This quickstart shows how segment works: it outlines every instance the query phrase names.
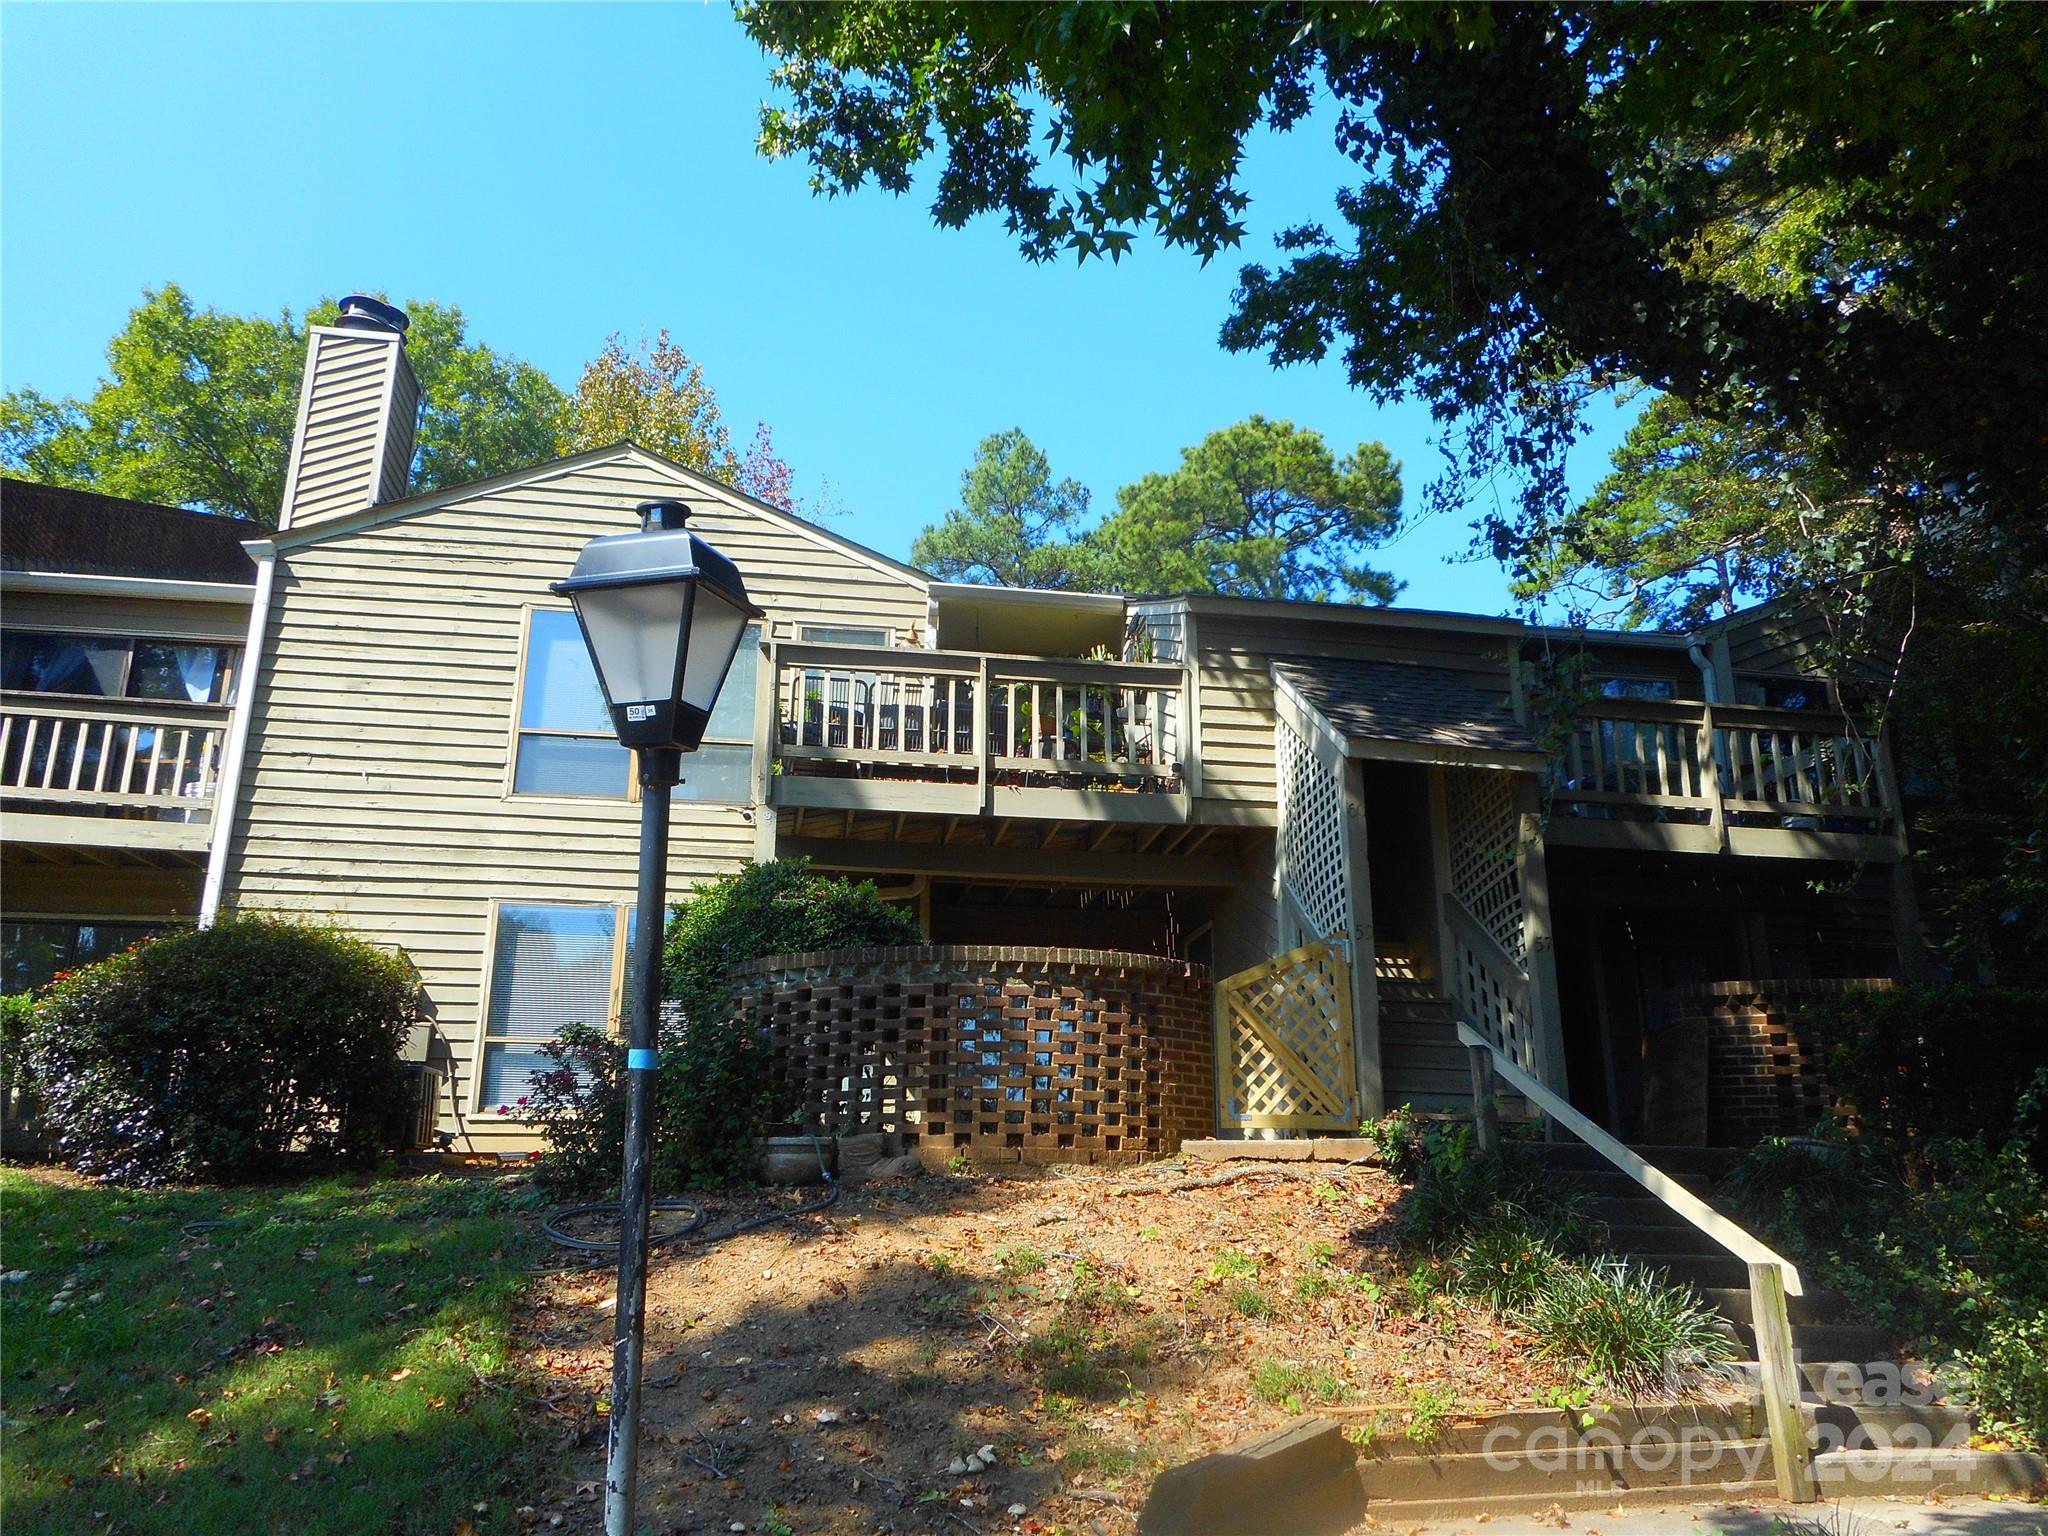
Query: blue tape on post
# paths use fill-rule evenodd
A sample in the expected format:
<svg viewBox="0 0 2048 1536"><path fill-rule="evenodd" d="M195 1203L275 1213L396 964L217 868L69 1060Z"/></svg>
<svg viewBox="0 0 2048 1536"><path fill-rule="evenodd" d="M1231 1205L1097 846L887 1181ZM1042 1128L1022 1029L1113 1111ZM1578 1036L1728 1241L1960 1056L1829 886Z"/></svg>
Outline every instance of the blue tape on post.
<svg viewBox="0 0 2048 1536"><path fill-rule="evenodd" d="M633 1048L628 1050L627 1063L628 1070L656 1070L658 1063L657 1052L651 1049Z"/></svg>

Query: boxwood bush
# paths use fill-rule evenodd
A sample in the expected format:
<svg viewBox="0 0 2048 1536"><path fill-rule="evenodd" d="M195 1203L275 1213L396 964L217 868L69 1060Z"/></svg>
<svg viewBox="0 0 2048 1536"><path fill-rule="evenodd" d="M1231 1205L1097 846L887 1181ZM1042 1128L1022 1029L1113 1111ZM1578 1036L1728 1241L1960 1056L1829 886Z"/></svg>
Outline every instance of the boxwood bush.
<svg viewBox="0 0 2048 1536"><path fill-rule="evenodd" d="M273 1176L285 1165L359 1164L377 1154L403 1086L400 1050L418 1014L418 979L408 961L335 927L258 915L225 918L211 927L170 933L57 978L38 1000L25 1032L22 1061L59 1156L83 1173L123 1183L147 1184Z"/></svg>
<svg viewBox="0 0 2048 1536"><path fill-rule="evenodd" d="M651 1171L657 1189L740 1183L753 1177L753 1138L794 1108L779 1101L767 1056L752 1032L732 1020L732 968L769 954L925 942L915 919L881 899L873 884L817 875L800 859L748 865L736 874L699 885L671 912L663 942L663 996L672 1005L661 1031ZM536 1171L544 1186L559 1194L597 1194L616 1187L623 1157L624 1077L621 1047L599 1030L578 1025L545 1050L558 1065L536 1077L524 1109L540 1126L547 1148Z"/></svg>

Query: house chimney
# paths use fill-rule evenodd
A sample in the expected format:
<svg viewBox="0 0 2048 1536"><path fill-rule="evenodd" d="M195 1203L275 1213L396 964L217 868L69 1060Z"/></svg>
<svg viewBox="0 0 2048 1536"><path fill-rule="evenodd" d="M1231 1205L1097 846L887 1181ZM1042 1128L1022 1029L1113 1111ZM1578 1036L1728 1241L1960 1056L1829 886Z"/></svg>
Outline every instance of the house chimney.
<svg viewBox="0 0 2048 1536"><path fill-rule="evenodd" d="M292 452L279 519L280 532L399 498L405 494L421 393L405 350L407 316L394 306L361 294L343 298L335 324L309 327L308 350Z"/></svg>

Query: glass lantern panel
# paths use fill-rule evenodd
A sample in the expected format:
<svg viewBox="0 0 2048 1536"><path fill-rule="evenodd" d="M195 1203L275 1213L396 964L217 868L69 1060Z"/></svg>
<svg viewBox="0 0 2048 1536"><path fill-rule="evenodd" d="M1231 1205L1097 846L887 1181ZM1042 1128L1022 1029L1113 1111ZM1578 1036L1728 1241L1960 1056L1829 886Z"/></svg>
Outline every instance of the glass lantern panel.
<svg viewBox="0 0 2048 1536"><path fill-rule="evenodd" d="M589 590L578 594L577 605L613 704L668 701L674 686L677 655L692 583L685 580Z"/></svg>
<svg viewBox="0 0 2048 1536"><path fill-rule="evenodd" d="M686 660L681 699L684 704L708 713L716 699L746 625L748 614L711 587L699 587Z"/></svg>

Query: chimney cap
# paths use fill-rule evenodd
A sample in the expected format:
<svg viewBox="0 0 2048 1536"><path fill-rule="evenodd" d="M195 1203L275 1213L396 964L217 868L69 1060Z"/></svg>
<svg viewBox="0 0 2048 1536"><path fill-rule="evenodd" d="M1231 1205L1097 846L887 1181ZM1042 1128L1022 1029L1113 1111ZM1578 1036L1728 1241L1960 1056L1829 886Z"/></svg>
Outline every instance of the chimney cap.
<svg viewBox="0 0 2048 1536"><path fill-rule="evenodd" d="M344 328L392 332L404 338L409 326L409 318L401 309L368 295L350 294L340 301L340 314L336 323Z"/></svg>
<svg viewBox="0 0 2048 1536"><path fill-rule="evenodd" d="M693 509L687 501L673 498L660 498L641 502L634 508L641 519L643 531L676 531L684 528L688 517Z"/></svg>

